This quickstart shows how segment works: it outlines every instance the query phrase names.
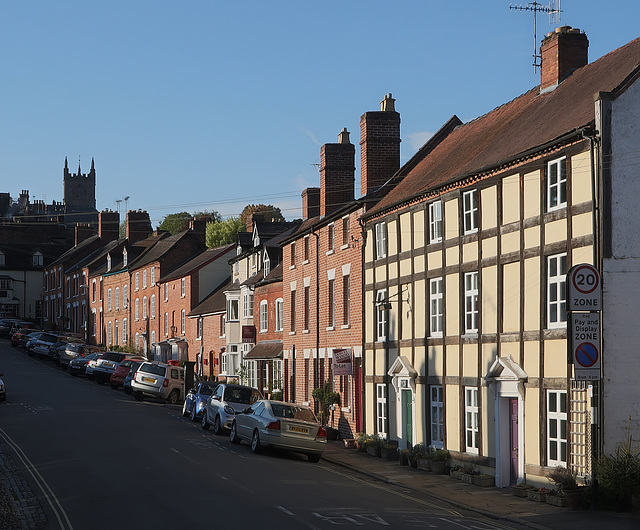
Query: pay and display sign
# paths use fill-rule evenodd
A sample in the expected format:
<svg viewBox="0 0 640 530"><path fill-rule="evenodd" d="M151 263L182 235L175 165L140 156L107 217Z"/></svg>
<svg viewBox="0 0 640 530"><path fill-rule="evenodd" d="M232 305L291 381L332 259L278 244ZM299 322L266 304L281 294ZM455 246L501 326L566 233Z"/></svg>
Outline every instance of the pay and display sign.
<svg viewBox="0 0 640 530"><path fill-rule="evenodd" d="M576 380L587 380L591 381L600 380L600 366L601 362L600 347L600 313L572 313L570 323L571 344L570 349L574 367L574 376Z"/></svg>

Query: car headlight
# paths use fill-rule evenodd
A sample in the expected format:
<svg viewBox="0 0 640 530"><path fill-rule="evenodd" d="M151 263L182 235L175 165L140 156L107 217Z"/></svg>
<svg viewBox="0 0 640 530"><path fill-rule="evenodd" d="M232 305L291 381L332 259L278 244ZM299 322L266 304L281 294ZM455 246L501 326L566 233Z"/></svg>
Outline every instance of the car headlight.
<svg viewBox="0 0 640 530"><path fill-rule="evenodd" d="M229 405L225 405L224 407L224 411L228 414L230 415L234 415L235 414L235 410L230 406Z"/></svg>

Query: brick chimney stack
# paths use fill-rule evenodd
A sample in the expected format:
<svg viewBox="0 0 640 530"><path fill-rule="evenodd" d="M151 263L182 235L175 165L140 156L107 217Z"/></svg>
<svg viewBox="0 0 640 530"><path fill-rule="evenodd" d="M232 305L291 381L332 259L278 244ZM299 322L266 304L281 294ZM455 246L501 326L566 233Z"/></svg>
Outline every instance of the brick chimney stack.
<svg viewBox="0 0 640 530"><path fill-rule="evenodd" d="M98 223L98 233L101 239L103 245L107 243L119 239L119 212L108 211L108 210L99 212Z"/></svg>
<svg viewBox="0 0 640 530"><path fill-rule="evenodd" d="M320 215L324 216L334 211L345 204L354 200L355 170L355 146L350 142L348 130L344 127L338 136L338 143L323 145L321 149L321 160L320 173L321 177L320 196Z"/></svg>
<svg viewBox="0 0 640 530"><path fill-rule="evenodd" d="M148 212L140 210L136 211L129 210L126 215L126 236L129 242L130 243L134 243L148 237L153 231Z"/></svg>
<svg viewBox="0 0 640 530"><path fill-rule="evenodd" d="M320 215L320 188L315 187L313 188L306 188L302 193L302 211L303 221Z"/></svg>
<svg viewBox="0 0 640 530"><path fill-rule="evenodd" d="M395 110L395 100L389 92L381 103L381 110L376 112L371 111L364 114L360 119L361 139L361 195L365 196L371 191L383 185L400 167L400 115Z"/></svg>
<svg viewBox="0 0 640 530"><path fill-rule="evenodd" d="M541 75L540 92L545 93L553 90L574 71L588 64L588 40L585 34L578 29L567 26L562 26L547 34L541 45Z"/></svg>
<svg viewBox="0 0 640 530"><path fill-rule="evenodd" d="M189 223L189 228L203 244L206 244L206 227L207 221L204 219L191 219Z"/></svg>
<svg viewBox="0 0 640 530"><path fill-rule="evenodd" d="M95 228L89 223L77 223L74 228L74 243L76 246L83 241L87 239L95 234Z"/></svg>

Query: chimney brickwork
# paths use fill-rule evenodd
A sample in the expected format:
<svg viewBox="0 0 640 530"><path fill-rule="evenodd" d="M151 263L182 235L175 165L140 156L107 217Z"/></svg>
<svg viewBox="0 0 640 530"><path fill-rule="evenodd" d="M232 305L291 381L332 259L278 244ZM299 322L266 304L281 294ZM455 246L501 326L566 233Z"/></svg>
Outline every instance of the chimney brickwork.
<svg viewBox="0 0 640 530"><path fill-rule="evenodd" d="M313 188L306 188L302 193L302 209L303 221L320 215L320 188L315 187Z"/></svg>
<svg viewBox="0 0 640 530"><path fill-rule="evenodd" d="M552 90L571 74L575 70L588 64L588 40L585 34L578 29L563 25L547 35L541 45L541 75L540 92L543 93Z"/></svg>
<svg viewBox="0 0 640 530"><path fill-rule="evenodd" d="M103 244L119 239L119 216L118 212L108 211L100 211L98 218L98 233Z"/></svg>
<svg viewBox="0 0 640 530"><path fill-rule="evenodd" d="M339 143L323 145L321 149L321 161L320 172L321 176L320 197L320 215L324 216L334 211L345 204L354 200L355 170L355 146L349 142L349 133L344 128L339 135Z"/></svg>
<svg viewBox="0 0 640 530"><path fill-rule="evenodd" d="M148 212L140 210L136 211L130 211L127 212L126 219L126 236L129 242L130 243L134 243L148 237L153 231Z"/></svg>
<svg viewBox="0 0 640 530"><path fill-rule="evenodd" d="M360 119L361 139L361 195L363 196L384 184L400 167L400 115L395 110L395 101L389 92L381 103L381 110L377 112L367 112Z"/></svg>

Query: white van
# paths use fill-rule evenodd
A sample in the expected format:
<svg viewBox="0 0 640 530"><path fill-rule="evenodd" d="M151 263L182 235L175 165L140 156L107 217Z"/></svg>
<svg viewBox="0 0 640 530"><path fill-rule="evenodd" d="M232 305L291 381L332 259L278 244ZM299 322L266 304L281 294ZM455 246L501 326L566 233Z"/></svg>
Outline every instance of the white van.
<svg viewBox="0 0 640 530"><path fill-rule="evenodd" d="M137 370L131 384L134 396L138 401L142 401L146 395L166 400L168 403L173 404L184 398L184 368L179 366L165 364L158 362L143 362Z"/></svg>

